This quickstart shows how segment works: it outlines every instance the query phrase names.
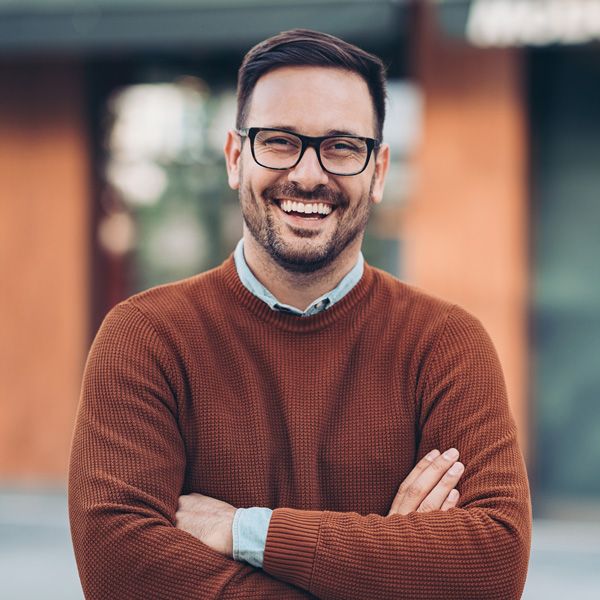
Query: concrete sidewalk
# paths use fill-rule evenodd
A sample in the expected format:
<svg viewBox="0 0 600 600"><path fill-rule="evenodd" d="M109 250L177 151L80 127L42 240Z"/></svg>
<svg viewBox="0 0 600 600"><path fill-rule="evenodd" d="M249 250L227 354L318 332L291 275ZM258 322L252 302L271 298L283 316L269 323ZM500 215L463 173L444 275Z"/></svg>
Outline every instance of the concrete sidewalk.
<svg viewBox="0 0 600 600"><path fill-rule="evenodd" d="M0 597L4 600L81 600L83 596L79 583L68 527L66 496L64 491L32 493L5 490L0 492ZM570 597L579 600L600 600L600 524L535 521L529 574L523 600L562 600Z"/></svg>

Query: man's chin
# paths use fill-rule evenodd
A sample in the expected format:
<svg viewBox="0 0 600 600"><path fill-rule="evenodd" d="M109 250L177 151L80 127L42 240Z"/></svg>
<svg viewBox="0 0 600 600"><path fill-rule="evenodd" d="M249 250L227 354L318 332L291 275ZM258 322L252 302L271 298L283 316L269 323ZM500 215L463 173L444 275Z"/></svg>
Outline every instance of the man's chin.
<svg viewBox="0 0 600 600"><path fill-rule="evenodd" d="M309 239L318 237L322 232L319 230L311 229L299 227L288 226L289 231L294 234L295 237L303 239Z"/></svg>
<svg viewBox="0 0 600 600"><path fill-rule="evenodd" d="M332 262L335 257L330 252L320 253L313 251L297 251L295 252L289 249L284 249L271 246L270 253L273 259L283 268L288 271L296 273L312 273L321 270Z"/></svg>

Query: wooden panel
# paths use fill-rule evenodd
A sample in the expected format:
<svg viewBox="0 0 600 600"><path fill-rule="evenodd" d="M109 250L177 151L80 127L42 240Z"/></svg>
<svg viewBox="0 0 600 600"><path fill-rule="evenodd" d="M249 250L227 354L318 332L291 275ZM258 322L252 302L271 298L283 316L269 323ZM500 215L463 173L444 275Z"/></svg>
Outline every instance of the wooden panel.
<svg viewBox="0 0 600 600"><path fill-rule="evenodd" d="M0 482L63 481L66 476L71 433L79 393L80 381L88 340L88 146L85 134L82 70L77 65L28 62L0 64L0 282Z"/></svg>
<svg viewBox="0 0 600 600"><path fill-rule="evenodd" d="M424 94L424 137L415 158L417 185L407 211L404 225L406 275L411 282L435 294L459 304L481 319L494 341L505 371L512 408L520 429L522 444L526 433L527 347L526 325L528 257L527 246L528 182L526 114L521 53L513 49L481 50L461 42L442 38L431 12L422 9L419 14L416 42L416 74Z"/></svg>

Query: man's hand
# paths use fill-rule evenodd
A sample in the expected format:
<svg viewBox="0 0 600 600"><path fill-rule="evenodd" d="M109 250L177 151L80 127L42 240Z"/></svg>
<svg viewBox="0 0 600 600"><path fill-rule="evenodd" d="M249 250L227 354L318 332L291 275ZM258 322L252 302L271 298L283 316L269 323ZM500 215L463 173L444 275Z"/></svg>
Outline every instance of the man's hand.
<svg viewBox="0 0 600 600"><path fill-rule="evenodd" d="M232 525L236 508L227 503L211 497L196 493L179 496L178 510L176 514L176 527L189 533L214 550L230 558L233 556L233 546Z"/></svg>
<svg viewBox="0 0 600 600"><path fill-rule="evenodd" d="M459 492L454 488L464 471L464 465L457 461L459 453L456 449L452 448L441 455L438 450L434 450L427 454L415 467L401 484L388 515L395 514L405 515L414 512L430 512L434 510L440 510L445 511L456 506L459 498Z"/></svg>

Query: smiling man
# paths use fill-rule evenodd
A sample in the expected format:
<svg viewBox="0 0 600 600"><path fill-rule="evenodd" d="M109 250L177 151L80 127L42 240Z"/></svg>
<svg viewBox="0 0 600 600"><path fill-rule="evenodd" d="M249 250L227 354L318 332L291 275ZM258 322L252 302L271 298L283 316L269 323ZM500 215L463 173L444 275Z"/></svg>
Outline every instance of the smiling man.
<svg viewBox="0 0 600 600"><path fill-rule="evenodd" d="M229 132L224 148L230 186L238 190L244 219L243 236L232 256L214 270L138 294L119 304L105 318L88 357L72 451L70 475L70 511L74 546L83 587L87 598L261 598L508 600L520 597L526 576L530 530L530 508L527 481L496 353L480 323L462 309L428 295L366 264L360 250L371 207L382 199L390 148L381 140L385 108L384 69L378 58L329 35L298 29L271 38L250 49L239 71L237 127Z"/></svg>

